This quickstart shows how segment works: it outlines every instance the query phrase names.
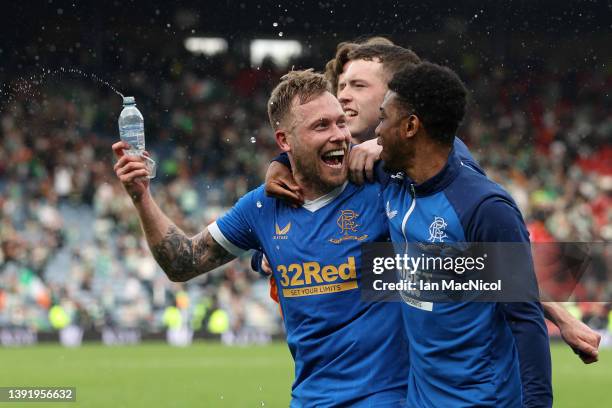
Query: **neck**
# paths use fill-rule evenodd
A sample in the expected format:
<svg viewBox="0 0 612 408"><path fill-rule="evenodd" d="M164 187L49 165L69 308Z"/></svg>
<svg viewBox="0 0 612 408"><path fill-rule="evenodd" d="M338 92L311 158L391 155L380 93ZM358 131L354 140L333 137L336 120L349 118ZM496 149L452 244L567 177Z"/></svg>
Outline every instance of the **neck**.
<svg viewBox="0 0 612 408"><path fill-rule="evenodd" d="M413 155L410 160L405 169L405 174L417 184L421 184L433 177L443 169L447 162L449 154L451 150L451 146L440 145L434 142L428 142L417 145Z"/></svg>
<svg viewBox="0 0 612 408"><path fill-rule="evenodd" d="M302 191L304 200L309 201L314 200L332 191L334 187L326 185L316 181L309 180L302 175L294 173L294 177L298 185Z"/></svg>

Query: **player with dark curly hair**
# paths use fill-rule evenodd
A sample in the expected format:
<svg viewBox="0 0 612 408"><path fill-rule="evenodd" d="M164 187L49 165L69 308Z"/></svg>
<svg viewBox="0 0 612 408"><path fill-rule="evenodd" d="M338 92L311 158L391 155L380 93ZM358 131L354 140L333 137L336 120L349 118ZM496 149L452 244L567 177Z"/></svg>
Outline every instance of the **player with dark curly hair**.
<svg viewBox="0 0 612 408"><path fill-rule="evenodd" d="M417 244L473 242L477 243L508 242L525 243L520 259L527 267L518 267L521 273L533 275L528 233L520 211L511 197L498 185L464 162L453 145L456 132L466 110L467 91L458 76L448 68L425 62L416 67L403 70L394 75L382 105L380 122L376 131L386 169L400 175L389 179L383 192L384 200L397 215L388 219L393 243L405 243L406 251ZM538 364L538 376L531 378L530 395L523 395L519 359L506 304L497 302L433 302L414 297L413 292L405 295L404 319L409 345L411 367L409 379L408 407L445 407L464 406L495 407L552 406L551 366L550 353L541 305L535 302L514 303L520 309L530 334L532 343L538 354L533 357ZM487 262L496 268L500 257L490 256ZM440 233L432 240L432 227Z"/></svg>
<svg viewBox="0 0 612 408"><path fill-rule="evenodd" d="M395 74L388 85L389 90L384 101L392 100L391 107L401 110L397 114L418 119L427 131L427 138L418 140L425 141L433 147L440 147L447 155L454 142L456 131L465 114L467 99L467 90L456 74L448 68L430 63L423 63L414 69L404 69ZM387 148L383 149L381 158L384 160L386 168L392 171L404 171L402 164L410 158L415 159L410 162L420 169L430 167L416 161L430 160L430 156L415 157L414 146L417 139L410 138L405 140L395 139L388 140ZM385 128L385 119L382 115L379 127ZM384 115L385 108L380 108ZM402 161L397 165L395 161Z"/></svg>

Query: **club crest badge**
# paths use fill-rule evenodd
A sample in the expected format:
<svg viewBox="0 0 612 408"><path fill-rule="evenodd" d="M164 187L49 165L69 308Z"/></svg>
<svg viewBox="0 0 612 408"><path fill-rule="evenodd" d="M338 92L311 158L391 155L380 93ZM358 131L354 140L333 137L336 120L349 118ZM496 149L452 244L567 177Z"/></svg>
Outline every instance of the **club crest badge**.
<svg viewBox="0 0 612 408"><path fill-rule="evenodd" d="M359 214L352 210L341 210L340 215L336 221L336 223L340 229L342 235L338 238L330 238L329 242L336 244L349 240L354 240L361 241L365 240L368 236L367 234L359 235L358 229L361 225L357 223L357 219L359 216Z"/></svg>
<svg viewBox="0 0 612 408"><path fill-rule="evenodd" d="M435 216L433 221L429 227L429 235L430 233L429 240L431 242L443 242L444 238L448 238L447 237L445 230L447 226L447 222L441 217Z"/></svg>

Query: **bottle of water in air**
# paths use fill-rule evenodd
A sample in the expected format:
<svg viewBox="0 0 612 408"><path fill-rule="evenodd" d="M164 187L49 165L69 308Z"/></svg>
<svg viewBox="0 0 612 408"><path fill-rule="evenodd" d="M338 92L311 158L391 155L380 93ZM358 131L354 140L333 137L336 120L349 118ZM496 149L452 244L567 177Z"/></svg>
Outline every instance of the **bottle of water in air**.
<svg viewBox="0 0 612 408"><path fill-rule="evenodd" d="M131 146L129 154L138 154L145 150L144 123L144 119L140 111L136 108L135 99L134 97L129 96L123 98L123 108L118 121L121 140L128 143Z"/></svg>
<svg viewBox="0 0 612 408"><path fill-rule="evenodd" d="M119 117L118 122L120 135L120 139L130 145L130 149L126 151L126 154L143 156L151 173L148 178L154 178L156 170L155 162L151 159L143 155L145 148L144 119L142 113L136 108L135 97L128 96L123 98L123 109Z"/></svg>

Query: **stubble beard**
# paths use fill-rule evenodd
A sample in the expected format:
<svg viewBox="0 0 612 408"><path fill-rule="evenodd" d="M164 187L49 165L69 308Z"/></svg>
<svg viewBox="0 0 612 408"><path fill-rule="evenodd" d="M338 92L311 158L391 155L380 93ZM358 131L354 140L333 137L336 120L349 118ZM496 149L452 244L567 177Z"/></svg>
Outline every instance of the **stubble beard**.
<svg viewBox="0 0 612 408"><path fill-rule="evenodd" d="M386 150L392 153L386 155L383 168L386 172L392 173L403 172L413 161L415 153L413 148L412 150L409 146L403 146L394 145L382 149ZM396 141L399 136L400 135L396 135Z"/></svg>
<svg viewBox="0 0 612 408"><path fill-rule="evenodd" d="M303 155L298 153L293 155L294 163L295 164L294 175L299 184L301 184L308 188L317 195L323 195L328 193L332 190L340 185L323 179L320 173L316 161L318 157L309 157L312 155Z"/></svg>

